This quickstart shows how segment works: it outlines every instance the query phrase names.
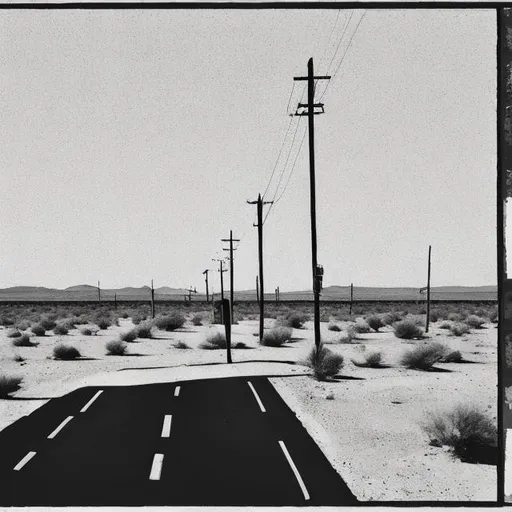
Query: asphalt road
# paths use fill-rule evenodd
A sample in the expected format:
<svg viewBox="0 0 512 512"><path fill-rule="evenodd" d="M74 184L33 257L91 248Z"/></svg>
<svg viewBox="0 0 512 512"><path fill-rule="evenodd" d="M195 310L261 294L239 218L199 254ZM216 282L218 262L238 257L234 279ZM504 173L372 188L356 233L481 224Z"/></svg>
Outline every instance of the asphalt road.
<svg viewBox="0 0 512 512"><path fill-rule="evenodd" d="M30 415L21 419L0 433L0 506L157 506L172 505L237 506L264 505L268 506L353 505L357 503L354 496L268 380L261 377L244 377L125 387L83 388L48 403Z"/></svg>

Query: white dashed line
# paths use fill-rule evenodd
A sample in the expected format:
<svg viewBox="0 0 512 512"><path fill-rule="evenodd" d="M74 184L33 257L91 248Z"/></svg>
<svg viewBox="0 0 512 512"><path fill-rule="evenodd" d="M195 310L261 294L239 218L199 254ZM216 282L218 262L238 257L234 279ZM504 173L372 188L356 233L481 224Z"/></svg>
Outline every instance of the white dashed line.
<svg viewBox="0 0 512 512"><path fill-rule="evenodd" d="M180 386L177 386L175 389L174 395L175 397L179 396L180 390Z"/></svg>
<svg viewBox="0 0 512 512"><path fill-rule="evenodd" d="M100 395L102 392L103 394L103 390L101 390L97 392L90 400L80 411L81 413L85 412Z"/></svg>
<svg viewBox="0 0 512 512"><path fill-rule="evenodd" d="M16 471L18 471L33 458L36 454L36 452L30 451L13 469Z"/></svg>
<svg viewBox="0 0 512 512"><path fill-rule="evenodd" d="M256 391L254 387L250 381L248 381L248 384L251 389L262 412L266 412L265 408L263 405L261 400Z"/></svg>
<svg viewBox="0 0 512 512"><path fill-rule="evenodd" d="M160 480L161 473L162 469L164 455L158 453L154 455L152 466L149 478L151 480Z"/></svg>
<svg viewBox="0 0 512 512"><path fill-rule="evenodd" d="M289 464L293 471L301 489L304 495L305 500L309 500L310 496L300 475L283 441L278 441Z"/></svg>
<svg viewBox="0 0 512 512"><path fill-rule="evenodd" d="M165 415L163 425L161 436L163 438L169 438L170 436L171 427L172 415Z"/></svg>
<svg viewBox="0 0 512 512"><path fill-rule="evenodd" d="M68 416L51 434L46 438L51 439L53 439L66 425L68 423L73 419L73 416Z"/></svg>

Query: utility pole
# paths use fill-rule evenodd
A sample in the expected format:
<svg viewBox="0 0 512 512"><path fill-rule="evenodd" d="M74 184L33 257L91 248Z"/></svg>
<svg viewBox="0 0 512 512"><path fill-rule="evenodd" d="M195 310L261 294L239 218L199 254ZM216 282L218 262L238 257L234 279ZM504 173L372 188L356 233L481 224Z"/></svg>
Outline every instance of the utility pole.
<svg viewBox="0 0 512 512"><path fill-rule="evenodd" d="M353 300L353 283L351 283L350 288L350 316L352 316Z"/></svg>
<svg viewBox="0 0 512 512"><path fill-rule="evenodd" d="M117 294L115 291L114 296L114 309L117 309Z"/></svg>
<svg viewBox="0 0 512 512"><path fill-rule="evenodd" d="M230 239L220 239L225 242L228 241L230 244L229 249L222 249L226 251L229 251L230 255L230 304L231 322L233 323L234 318L233 317L233 312L234 290L234 276L233 255L233 251L237 249L233 249L233 241L241 241L238 239L233 239L232 230L230 230Z"/></svg>
<svg viewBox="0 0 512 512"><path fill-rule="evenodd" d="M258 227L258 245L259 267L259 302L260 310L259 333L259 339L261 343L263 338L264 322L264 290L263 267L263 204L272 204L272 201L263 201L260 193L256 201L247 201L248 204L257 204L257 211L258 223L252 226Z"/></svg>
<svg viewBox="0 0 512 512"><path fill-rule="evenodd" d="M425 332L428 333L429 325L430 302L430 288L431 266L431 247L429 244L428 259L428 265L427 286L427 304L426 321L426 325Z"/></svg>
<svg viewBox="0 0 512 512"><path fill-rule="evenodd" d="M153 278L151 281L151 313L153 320L155 317L155 310L154 297L154 293Z"/></svg>
<svg viewBox="0 0 512 512"><path fill-rule="evenodd" d="M218 261L220 264L220 269L217 271L220 272L221 295L221 299L224 299L224 295L223 278L223 273L228 271L226 270L228 269L223 269L223 264L224 260L222 259L212 259L212 261Z"/></svg>
<svg viewBox="0 0 512 512"><path fill-rule="evenodd" d="M197 293L197 292L196 288L192 289L191 285L186 291L188 292L188 301L191 302L191 294L193 293ZM186 301L186 297L185 295L185 299Z"/></svg>
<svg viewBox="0 0 512 512"><path fill-rule="evenodd" d="M259 291L258 276L256 276L256 293L257 303L259 304L260 299L259 296Z"/></svg>
<svg viewBox="0 0 512 512"><path fill-rule="evenodd" d="M315 345L318 350L320 344L320 293L323 274L323 269L319 268L317 261L317 244L316 221L315 173L314 134L314 115L324 113L324 106L322 103L314 104L315 80L323 80L330 79L330 76L314 76L314 71L313 60L311 57L308 62L308 77L294 77L294 81L307 81L308 85L308 102L305 104L299 103L297 111L294 115L301 116L308 116L309 153L310 173L310 197L311 219L312 259L313 284L314 302L314 319ZM307 110L299 112L300 108L304 108ZM320 110L315 112L317 106Z"/></svg>
<svg viewBox="0 0 512 512"><path fill-rule="evenodd" d="M202 273L205 275L206 291L206 299L208 303L209 301L209 297L208 280L208 275L209 269L207 269Z"/></svg>
<svg viewBox="0 0 512 512"><path fill-rule="evenodd" d="M98 292L98 303L101 303L101 294L100 285L100 281L98 281L98 286L97 284Z"/></svg>
<svg viewBox="0 0 512 512"><path fill-rule="evenodd" d="M277 300L280 301L280 288L278 285L277 290Z"/></svg>

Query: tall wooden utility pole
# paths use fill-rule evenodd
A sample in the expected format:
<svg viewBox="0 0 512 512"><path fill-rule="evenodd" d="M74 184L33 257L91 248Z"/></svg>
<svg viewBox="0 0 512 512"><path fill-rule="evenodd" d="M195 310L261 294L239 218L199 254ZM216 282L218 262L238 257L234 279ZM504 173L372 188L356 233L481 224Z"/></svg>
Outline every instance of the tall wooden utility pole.
<svg viewBox="0 0 512 512"><path fill-rule="evenodd" d="M308 83L308 102L305 104L299 103L297 112L294 115L301 116L308 116L309 153L310 173L310 198L311 220L312 260L313 285L314 303L314 321L315 345L318 349L321 341L320 336L320 306L319 302L323 270L319 268L317 261L317 244L316 219L315 173L314 134L314 115L324 113L323 103L314 104L315 80L321 80L330 79L330 76L314 76L314 71L313 60L311 57L308 62L308 77L294 77L294 81L302 81L306 80ZM307 110L299 112L303 107ZM315 112L317 106L320 110Z"/></svg>
<svg viewBox="0 0 512 512"><path fill-rule="evenodd" d="M151 281L151 313L153 320L155 317L155 312L154 295L154 291L153 278Z"/></svg>
<svg viewBox="0 0 512 512"><path fill-rule="evenodd" d="M196 288L192 289L191 285L188 290L186 290L188 293L188 301L191 302L191 294L193 293L197 293L197 292ZM186 297L185 295L185 299L186 301Z"/></svg>
<svg viewBox="0 0 512 512"><path fill-rule="evenodd" d="M426 321L426 325L425 332L428 333L429 325L430 302L430 288L431 266L431 247L429 244L428 261L428 265L427 286L427 304Z"/></svg>
<svg viewBox="0 0 512 512"><path fill-rule="evenodd" d="M350 288L350 316L352 316L353 300L353 283L351 283Z"/></svg>
<svg viewBox="0 0 512 512"><path fill-rule="evenodd" d="M208 275L209 269L207 269L202 273L205 275L206 293L206 299L208 303L209 301L209 297L208 280Z"/></svg>
<svg viewBox="0 0 512 512"><path fill-rule="evenodd" d="M226 251L229 251L230 255L230 304L231 322L234 322L233 312L234 292L234 276L233 253L234 250L233 245L233 241L241 241L238 239L233 239L232 230L230 230L230 239L220 239L225 242L228 241L230 244L229 249L222 249Z"/></svg>
<svg viewBox="0 0 512 512"><path fill-rule="evenodd" d="M118 294L114 293L114 309L117 309L117 295Z"/></svg>
<svg viewBox="0 0 512 512"><path fill-rule="evenodd" d="M247 201L248 204L257 204L257 213L258 223L254 226L258 228L258 245L259 267L259 306L260 310L259 333L259 337L260 343L263 339L264 321L264 290L263 267L263 204L272 204L272 201L263 201L260 193L256 201Z"/></svg>
<svg viewBox="0 0 512 512"><path fill-rule="evenodd" d="M259 291L258 276L256 276L256 296L258 304L259 304L260 299L259 296Z"/></svg>
<svg viewBox="0 0 512 512"><path fill-rule="evenodd" d="M220 263L220 267L218 271L220 274L221 295L221 299L224 299L224 295L223 278L223 273L227 271L228 270L223 268L223 264L224 260L222 259L212 259L212 261L217 261Z"/></svg>
<svg viewBox="0 0 512 512"><path fill-rule="evenodd" d="M101 294L100 285L100 281L98 281L97 290L98 288L98 303L101 303Z"/></svg>

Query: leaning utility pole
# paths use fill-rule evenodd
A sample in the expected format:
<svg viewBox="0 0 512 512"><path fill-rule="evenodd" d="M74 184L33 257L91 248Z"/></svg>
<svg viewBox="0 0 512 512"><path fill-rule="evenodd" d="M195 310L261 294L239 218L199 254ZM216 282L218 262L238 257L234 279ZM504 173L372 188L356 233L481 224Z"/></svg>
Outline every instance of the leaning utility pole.
<svg viewBox="0 0 512 512"><path fill-rule="evenodd" d="M429 325L430 302L430 287L431 265L431 247L429 244L428 261L428 265L427 286L427 304L426 321L426 325L425 332L428 333Z"/></svg>
<svg viewBox="0 0 512 512"><path fill-rule="evenodd" d="M324 113L323 103L314 104L315 80L321 80L330 79L330 76L314 76L313 58L310 58L308 62L308 77L294 77L294 81L302 81L306 80L308 83L308 102L305 104L299 103L298 108L305 108L307 111L297 112L294 115L301 116L308 116L309 152L310 174L310 196L311 218L312 261L314 304L314 321L315 343L317 350L320 345L320 294L323 271L317 264L317 244L316 221L315 173L314 134L314 115ZM315 107L320 107L319 111L315 112Z"/></svg>
<svg viewBox="0 0 512 512"><path fill-rule="evenodd" d="M97 290L98 288L98 303L101 303L101 296L100 285L100 281L98 281Z"/></svg>
<svg viewBox="0 0 512 512"><path fill-rule="evenodd" d="M263 201L260 193L256 201L247 201L248 204L257 204L257 211L258 223L253 227L258 227L258 245L259 267L259 305L260 309L259 334L260 343L263 339L264 321L264 291L263 268L263 204L272 204L272 201Z"/></svg>
<svg viewBox="0 0 512 512"><path fill-rule="evenodd" d="M151 313L153 320L155 317L155 312L154 295L154 291L153 278L151 281Z"/></svg>
<svg viewBox="0 0 512 512"><path fill-rule="evenodd" d="M207 269L202 273L205 275L206 293L206 299L208 303L209 301L209 297L208 280L208 275L209 269Z"/></svg>
<svg viewBox="0 0 512 512"><path fill-rule="evenodd" d="M232 230L230 230L230 239L220 239L224 242L229 241L230 245L229 249L222 249L226 251L229 251L230 255L230 302L231 324L234 320L233 315L234 287L234 276L233 255L233 251L237 249L233 249L233 241L241 241L238 239L233 239Z"/></svg>

